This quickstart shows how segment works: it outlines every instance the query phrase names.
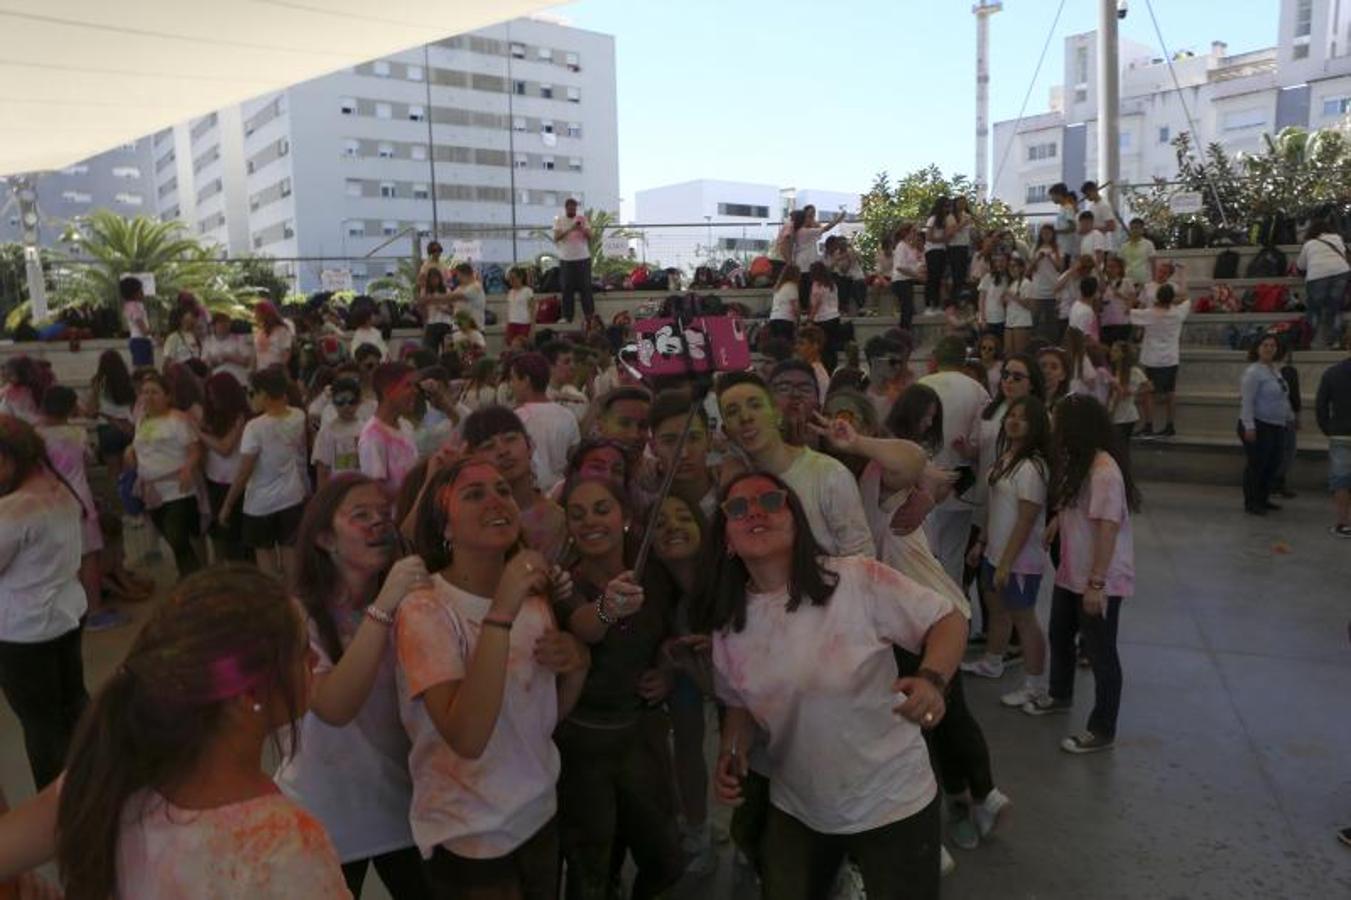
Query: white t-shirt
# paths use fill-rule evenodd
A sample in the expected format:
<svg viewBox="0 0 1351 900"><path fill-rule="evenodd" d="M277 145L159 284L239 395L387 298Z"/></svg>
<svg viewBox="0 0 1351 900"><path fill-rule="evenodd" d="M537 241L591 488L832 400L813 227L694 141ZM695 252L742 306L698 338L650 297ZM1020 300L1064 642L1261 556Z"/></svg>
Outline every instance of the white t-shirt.
<svg viewBox="0 0 1351 900"><path fill-rule="evenodd" d="M1351 269L1347 262L1345 245L1340 235L1333 233L1326 233L1306 241L1302 246L1295 266L1305 273L1306 281L1313 281L1345 273Z"/></svg>
<svg viewBox="0 0 1351 900"><path fill-rule="evenodd" d="M442 845L457 855L475 859L500 858L519 848L556 814L556 787L561 765L552 734L558 722L557 676L534 660L535 642L558 625L544 597L531 597L524 602L510 631L508 668L497 722L479 759L460 758L440 734L425 707L423 696L429 687L465 679L492 600L460 590L437 575L431 587L413 593L400 605L394 630L398 663L397 676L400 716L413 745L408 760L414 787L410 817L413 835L424 857L430 857L434 848Z"/></svg>
<svg viewBox="0 0 1351 900"><path fill-rule="evenodd" d="M164 361L184 362L190 359L201 358L203 350L202 344L195 333L184 333L180 331L175 331L166 338L162 353Z"/></svg>
<svg viewBox="0 0 1351 900"><path fill-rule="evenodd" d="M891 281L902 282L914 281L920 265L923 261L919 251L909 244L904 242L897 245L893 254L893 268L891 276Z"/></svg>
<svg viewBox="0 0 1351 900"><path fill-rule="evenodd" d="M1057 270L1055 260L1047 253L1040 253L1034 251L1033 259L1028 264L1028 268L1025 274L1031 282L1031 297L1038 299L1049 299L1055 296L1055 287L1061 273Z"/></svg>
<svg viewBox="0 0 1351 900"><path fill-rule="evenodd" d="M933 230L937 229L945 235L943 231L952 220L950 215L941 223L937 222L936 218L931 216L927 220L924 227L925 247L925 253L938 250L945 250L949 243L945 236L935 240Z"/></svg>
<svg viewBox="0 0 1351 900"><path fill-rule="evenodd" d="M919 727L893 712L896 671L893 644L920 654L928 629L954 609L952 602L873 559L837 558L826 563L840 578L829 602L824 607L803 603L792 613L787 612L787 591L747 596L746 628L714 632L712 639L715 691L722 703L749 711L766 737L771 803L817 832L852 835L899 821L924 809L937 793L928 753Z"/></svg>
<svg viewBox="0 0 1351 900"><path fill-rule="evenodd" d="M453 324L453 318L448 291L426 295L429 299L425 306L426 311L425 324Z"/></svg>
<svg viewBox="0 0 1351 900"><path fill-rule="evenodd" d="M993 566L998 567L1018 520L1019 501L1035 502L1044 508L1047 497L1047 475L1031 460L1024 459L1010 472L989 487L988 496L989 512L987 521L985 557ZM1041 575L1044 571L1046 555L1043 546L1045 515L1040 511L1034 518L1033 525L1026 542L1010 568L1013 573L1029 575Z"/></svg>
<svg viewBox="0 0 1351 900"><path fill-rule="evenodd" d="M985 322L989 324L1003 324L1006 318L1005 295L1010 285L1006 277L1002 283L996 283L992 274L985 274L979 282L978 289L981 296L981 307Z"/></svg>
<svg viewBox="0 0 1351 900"><path fill-rule="evenodd" d="M949 240L947 244L951 247L969 247L971 243L971 237L973 222L969 215L964 215L959 221L955 216L951 218L956 223L960 223Z"/></svg>
<svg viewBox="0 0 1351 900"><path fill-rule="evenodd" d="M351 353L354 357L357 349L364 345L370 345L376 347L380 352L381 360L388 359L388 348L379 329L371 326L364 326L353 331L349 347Z"/></svg>
<svg viewBox="0 0 1351 900"><path fill-rule="evenodd" d="M212 373L221 372L228 372L242 385L247 385L249 376L247 367L231 360L247 353L240 352L251 350L245 336L232 334L222 339L211 333L202 342L202 360L212 367Z"/></svg>
<svg viewBox="0 0 1351 900"><path fill-rule="evenodd" d="M480 330L485 327L486 317L486 295L480 282L476 281L473 283L460 289L465 299L456 302L454 308L456 312L463 310L468 312Z"/></svg>
<svg viewBox="0 0 1351 900"><path fill-rule="evenodd" d="M293 507L303 502L307 494L305 470L306 450L306 418L303 411L288 406L283 415L276 416L265 414L254 417L245 426L240 445L240 453L245 456L256 456L257 460L251 477L246 485L242 509L246 515L260 517Z"/></svg>
<svg viewBox="0 0 1351 900"><path fill-rule="evenodd" d="M564 477L568 458L572 451L580 442L580 432L577 420L573 413L561 404L549 401L524 403L514 410L523 423L534 447L532 463L539 489L546 492Z"/></svg>
<svg viewBox="0 0 1351 900"><path fill-rule="evenodd" d="M1098 317L1091 304L1080 298L1075 300L1069 310L1069 328L1075 329L1088 337L1099 340L1099 328Z"/></svg>
<svg viewBox="0 0 1351 900"><path fill-rule="evenodd" d="M584 229L589 223L584 215L579 214L571 218L564 215L557 216L554 222L554 235L567 230L563 237L556 241L560 261L577 261L589 259L591 255L589 241L585 234L579 229L574 229L574 224L580 222Z"/></svg>
<svg viewBox="0 0 1351 900"><path fill-rule="evenodd" d="M254 330L255 368L260 371L273 365L283 364L294 342L294 337L290 329L283 324L274 328L270 333Z"/></svg>
<svg viewBox="0 0 1351 900"><path fill-rule="evenodd" d="M322 825L279 792L206 810L190 810L174 807L155 791L144 791L133 796L124 807L117 845L116 874L116 897L143 900L237 900L291 900L298 897L351 900L334 849Z"/></svg>
<svg viewBox="0 0 1351 900"><path fill-rule="evenodd" d="M275 777L282 791L322 822L336 848L339 860L345 863L414 846L408 815L412 797L412 783L407 764L411 743L400 721L393 641L387 643L368 696L353 720L345 726L335 727L322 722L311 710L300 720L298 752L282 764ZM309 624L310 646L316 655L315 676L333 671L333 666L312 620ZM337 624L345 648L363 618L358 610Z"/></svg>
<svg viewBox="0 0 1351 900"><path fill-rule="evenodd" d="M812 304L815 308L813 322L824 322L840 318L838 294L834 286L827 286L814 283L811 289Z"/></svg>
<svg viewBox="0 0 1351 900"><path fill-rule="evenodd" d="M78 577L82 552L82 508L74 495L56 479L45 474L32 477L24 486L0 497L0 558L0 641L27 644L51 640L75 629L87 608L87 597Z"/></svg>
<svg viewBox="0 0 1351 900"><path fill-rule="evenodd" d="M414 427L408 420L399 418L397 429L390 428L377 417L372 416L364 425L358 437L358 454L361 472L374 480L384 484L390 497L396 496L407 474L418 461Z"/></svg>
<svg viewBox="0 0 1351 900"><path fill-rule="evenodd" d="M1117 223L1112 235L1121 235L1121 226L1115 211L1108 200L1100 195L1098 201L1090 201L1086 206L1094 215L1095 230L1105 231L1108 223ZM1112 238L1108 237L1109 247L1113 243Z"/></svg>
<svg viewBox="0 0 1351 900"><path fill-rule="evenodd" d="M799 306L799 284L795 283L786 283L776 288L772 296L770 316L770 320L797 322Z"/></svg>
<svg viewBox="0 0 1351 900"><path fill-rule="evenodd" d="M1166 308L1154 306L1130 311L1130 324L1142 327L1144 332L1140 356L1141 364L1148 367L1161 368L1178 365L1180 357L1180 339L1184 322L1190 310L1190 299Z"/></svg>
<svg viewBox="0 0 1351 900"><path fill-rule="evenodd" d="M529 305L534 296L531 288L527 287L511 289L507 292L507 323L518 325L531 325L532 321Z"/></svg>
<svg viewBox="0 0 1351 900"><path fill-rule="evenodd" d="M955 371L939 371L923 377L917 382L932 388L938 395L942 405L944 446L934 455L933 462L938 466L949 469L973 463L961 456L950 445L959 436L965 436L969 444L974 445L978 440L978 423L980 415L990 398L985 386L963 372Z"/></svg>
<svg viewBox="0 0 1351 900"><path fill-rule="evenodd" d="M789 229L790 240L793 248L793 261L803 275L807 275L812 264L820 261L818 242L825 229L819 227L804 227L797 230L795 234Z"/></svg>
<svg viewBox="0 0 1351 900"><path fill-rule="evenodd" d="M335 417L321 426L315 440L311 458L311 463L327 465L332 475L342 472L360 471L360 461L358 451L358 441L365 422L358 418L348 421L337 417L335 412Z"/></svg>
<svg viewBox="0 0 1351 900"><path fill-rule="evenodd" d="M875 548L857 484L849 470L835 458L805 447L792 465L780 475L800 501L818 543L829 556L875 555Z"/></svg>
<svg viewBox="0 0 1351 900"><path fill-rule="evenodd" d="M237 473L241 460L240 447L236 446L234 452L227 455L219 453L208 446L205 449L205 475L208 481L218 484L228 485L232 483Z"/></svg>
<svg viewBox="0 0 1351 900"><path fill-rule="evenodd" d="M1027 300L1032 300L1036 298L1034 282L1025 278L1010 290L1006 307L1006 315L1005 324L1006 328L1031 328L1034 323L1032 311L1016 301L1015 296Z"/></svg>
<svg viewBox="0 0 1351 900"><path fill-rule="evenodd" d="M1127 424L1139 421L1140 415L1137 404L1138 391L1147 383L1148 378L1140 367L1131 367L1128 386L1121 394L1111 412L1113 424ZM1113 384L1116 384L1116 379L1113 375Z"/></svg>
<svg viewBox="0 0 1351 900"><path fill-rule="evenodd" d="M199 440L198 431L191 418L184 413L174 410L164 415L153 417L143 417L136 427L133 446L137 463L138 478L142 481L153 483L153 489L162 502L169 502L192 494L191 490L185 491L179 486L178 472L188 462L188 449Z"/></svg>
<svg viewBox="0 0 1351 900"><path fill-rule="evenodd" d="M148 337L147 319L144 304L140 301L125 301L122 305L123 314L130 338L143 338Z"/></svg>
<svg viewBox="0 0 1351 900"><path fill-rule="evenodd" d="M1079 256L1087 255L1095 256L1097 251L1110 252L1110 244L1107 235L1095 228L1087 234L1080 235Z"/></svg>

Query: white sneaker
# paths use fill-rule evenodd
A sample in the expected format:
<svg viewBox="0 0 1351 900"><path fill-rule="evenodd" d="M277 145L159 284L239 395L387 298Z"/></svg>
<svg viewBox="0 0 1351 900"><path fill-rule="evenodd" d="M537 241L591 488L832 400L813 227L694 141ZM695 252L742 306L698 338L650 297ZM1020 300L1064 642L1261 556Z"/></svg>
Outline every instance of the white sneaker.
<svg viewBox="0 0 1351 900"><path fill-rule="evenodd" d="M998 823L1001 814L1012 805L1011 799L995 787L981 803L972 805L972 817L982 838L988 836L994 829Z"/></svg>
<svg viewBox="0 0 1351 900"><path fill-rule="evenodd" d="M1045 691L1025 684L1016 690L1002 695L1000 699L1001 704L1007 707L1019 708L1045 694Z"/></svg>
<svg viewBox="0 0 1351 900"><path fill-rule="evenodd" d="M995 679L1001 678L1004 673L1004 663L1002 658L985 655L974 661L961 663L960 667L963 672L980 677Z"/></svg>
<svg viewBox="0 0 1351 900"><path fill-rule="evenodd" d="M832 900L866 900L866 896L861 872L852 860L847 860L840 868L829 896Z"/></svg>
<svg viewBox="0 0 1351 900"><path fill-rule="evenodd" d="M717 868L717 857L712 846L712 836L707 822L701 827L685 828L681 846L688 858L686 872L696 877L706 876Z"/></svg>
<svg viewBox="0 0 1351 900"><path fill-rule="evenodd" d="M949 875L956 870L956 864L955 860L945 846L940 845L940 877Z"/></svg>

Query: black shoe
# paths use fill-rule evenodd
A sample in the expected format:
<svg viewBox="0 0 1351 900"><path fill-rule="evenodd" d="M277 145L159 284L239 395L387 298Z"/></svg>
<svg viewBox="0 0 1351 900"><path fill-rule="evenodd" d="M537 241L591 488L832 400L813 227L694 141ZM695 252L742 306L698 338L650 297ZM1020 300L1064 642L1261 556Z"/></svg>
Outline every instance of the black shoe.
<svg viewBox="0 0 1351 900"><path fill-rule="evenodd" d="M1282 507L1279 505L1268 501L1264 504L1263 508L1268 511L1281 511Z"/></svg>
<svg viewBox="0 0 1351 900"><path fill-rule="evenodd" d="M969 635L968 644L982 646L986 644L988 639L985 632Z"/></svg>
<svg viewBox="0 0 1351 900"><path fill-rule="evenodd" d="M1155 436L1155 433L1152 424L1148 424L1136 433L1135 437L1147 439Z"/></svg>
<svg viewBox="0 0 1351 900"><path fill-rule="evenodd" d="M1176 431L1172 423L1168 423L1164 429L1159 434L1160 437L1171 437L1176 436Z"/></svg>
<svg viewBox="0 0 1351 900"><path fill-rule="evenodd" d="M1337 834L1338 840L1345 845L1351 846L1351 827L1338 830Z"/></svg>
<svg viewBox="0 0 1351 900"><path fill-rule="evenodd" d="M1004 652L1003 661L1007 664L1014 663L1022 660L1023 656L1022 648L1017 646L1011 646Z"/></svg>
<svg viewBox="0 0 1351 900"><path fill-rule="evenodd" d="M1250 515L1259 516L1263 516L1267 515L1267 511L1265 508L1245 507L1245 513Z"/></svg>
<svg viewBox="0 0 1351 900"><path fill-rule="evenodd" d="M1294 499L1298 496L1297 493L1287 488L1283 488L1275 492L1283 499Z"/></svg>

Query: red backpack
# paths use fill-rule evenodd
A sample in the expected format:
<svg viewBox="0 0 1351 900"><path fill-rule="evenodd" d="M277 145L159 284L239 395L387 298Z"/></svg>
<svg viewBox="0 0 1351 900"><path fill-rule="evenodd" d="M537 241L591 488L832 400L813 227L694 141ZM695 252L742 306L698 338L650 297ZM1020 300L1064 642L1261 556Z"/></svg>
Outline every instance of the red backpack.
<svg viewBox="0 0 1351 900"><path fill-rule="evenodd" d="M1261 284L1253 288L1252 312L1269 313L1281 312L1285 310L1288 298L1288 289L1284 286L1272 284Z"/></svg>

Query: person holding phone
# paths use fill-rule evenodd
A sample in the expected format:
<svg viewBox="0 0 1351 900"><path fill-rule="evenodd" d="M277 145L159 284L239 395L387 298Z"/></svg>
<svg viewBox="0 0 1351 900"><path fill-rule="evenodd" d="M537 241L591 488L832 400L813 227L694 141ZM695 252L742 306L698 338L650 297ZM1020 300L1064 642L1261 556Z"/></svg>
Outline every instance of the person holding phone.
<svg viewBox="0 0 1351 900"><path fill-rule="evenodd" d="M562 316L560 323L569 325L573 323L575 297L580 292L584 321L589 321L594 314L594 303L591 278L591 228L586 216L579 213L577 200L569 197L565 202L563 215L556 217L553 228L553 239L558 249L561 270Z"/></svg>

